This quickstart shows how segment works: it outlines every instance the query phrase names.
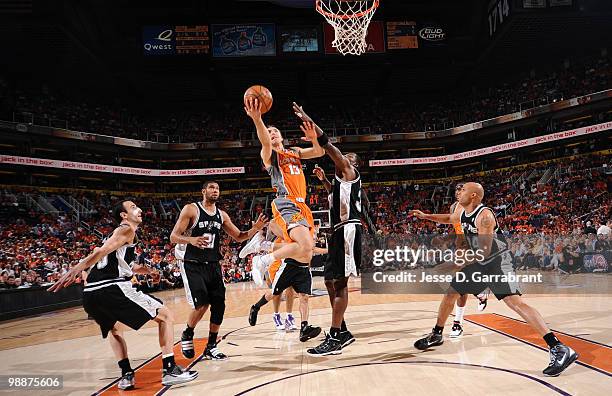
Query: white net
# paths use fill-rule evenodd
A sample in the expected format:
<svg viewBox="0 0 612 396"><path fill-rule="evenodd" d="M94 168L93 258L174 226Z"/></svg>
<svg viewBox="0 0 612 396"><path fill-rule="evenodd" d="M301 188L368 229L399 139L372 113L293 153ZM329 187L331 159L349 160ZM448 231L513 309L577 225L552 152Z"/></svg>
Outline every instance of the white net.
<svg viewBox="0 0 612 396"><path fill-rule="evenodd" d="M379 0L360 0L356 1L336 0L316 0L316 11L323 15L329 24L334 28L335 34L335 38L331 45L338 50L342 55L352 54L353 55L360 55L367 50L366 36L368 27L373 16L379 4Z"/></svg>

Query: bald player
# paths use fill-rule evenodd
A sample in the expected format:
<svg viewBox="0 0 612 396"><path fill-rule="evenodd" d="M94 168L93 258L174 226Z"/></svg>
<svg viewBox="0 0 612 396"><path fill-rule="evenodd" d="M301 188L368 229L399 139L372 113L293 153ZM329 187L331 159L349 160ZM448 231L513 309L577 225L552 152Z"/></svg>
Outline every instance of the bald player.
<svg viewBox="0 0 612 396"><path fill-rule="evenodd" d="M459 338L463 333L463 319L468 296L467 294L461 296L456 300L454 319L449 338ZM450 206L450 213L455 214L460 217L464 209L459 203L459 196L464 183L458 183L455 187L455 195L456 201ZM457 250L465 244L462 227L460 221L452 224L454 233L456 235L455 244ZM475 297L479 299L478 310L481 311L486 308L488 297L488 288L484 291Z"/></svg>
<svg viewBox="0 0 612 396"><path fill-rule="evenodd" d="M440 304L436 324L431 333L415 342L414 346L421 351L443 344L442 332L446 321L452 310L456 300L462 295L480 293L489 287L498 300L502 300L510 308L523 318L531 327L539 333L550 348L550 364L542 371L545 376L558 376L578 358L578 353L560 342L547 326L539 312L524 302L517 284L503 280L487 281L473 281L472 275L478 273L485 275L508 275L513 272L512 257L493 211L482 204L485 192L481 184L471 182L465 184L460 191L458 202L464 209L461 214L427 214L417 210L409 212L418 218L445 224L460 223L470 249L475 251L480 250L483 260L470 262L458 272L465 274L466 282L460 282L455 278Z"/></svg>

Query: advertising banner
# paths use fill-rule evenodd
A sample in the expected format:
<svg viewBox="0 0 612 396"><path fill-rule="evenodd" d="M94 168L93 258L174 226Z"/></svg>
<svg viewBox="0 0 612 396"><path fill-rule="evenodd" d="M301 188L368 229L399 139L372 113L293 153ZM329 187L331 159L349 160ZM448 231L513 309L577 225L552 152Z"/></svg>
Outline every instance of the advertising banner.
<svg viewBox="0 0 612 396"><path fill-rule="evenodd" d="M228 24L212 25L213 57L233 57L256 56L276 56L275 24L263 23L261 24L246 24L234 25Z"/></svg>
<svg viewBox="0 0 612 396"><path fill-rule="evenodd" d="M586 135L606 130L612 129L612 122L607 122L599 124L550 134L502 144L454 154L432 157L407 158L399 159L375 160L370 160L369 165L373 167L380 166L393 166L423 164L431 164L461 160L524 147Z"/></svg>
<svg viewBox="0 0 612 396"><path fill-rule="evenodd" d="M182 176L201 176L208 175L239 174L245 172L244 167L207 168L197 169L181 169L169 170L151 169L88 163L27 157L4 155L0 155L0 163L31 166L78 170L109 173L124 174L147 176L169 176L173 177Z"/></svg>
<svg viewBox="0 0 612 396"><path fill-rule="evenodd" d="M146 26L142 28L143 42L143 51L144 55L174 55L176 50L175 45L175 31L172 26Z"/></svg>

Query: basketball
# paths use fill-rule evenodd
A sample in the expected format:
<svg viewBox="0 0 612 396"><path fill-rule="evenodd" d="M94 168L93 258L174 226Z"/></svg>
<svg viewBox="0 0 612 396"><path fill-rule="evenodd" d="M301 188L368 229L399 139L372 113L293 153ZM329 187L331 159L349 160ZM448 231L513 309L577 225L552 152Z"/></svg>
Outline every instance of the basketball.
<svg viewBox="0 0 612 396"><path fill-rule="evenodd" d="M267 112L271 109L273 102L273 98L271 92L265 87L261 85L255 85L250 87L244 92L244 98L245 104L248 97L252 97L259 100L262 103L261 112L263 114Z"/></svg>

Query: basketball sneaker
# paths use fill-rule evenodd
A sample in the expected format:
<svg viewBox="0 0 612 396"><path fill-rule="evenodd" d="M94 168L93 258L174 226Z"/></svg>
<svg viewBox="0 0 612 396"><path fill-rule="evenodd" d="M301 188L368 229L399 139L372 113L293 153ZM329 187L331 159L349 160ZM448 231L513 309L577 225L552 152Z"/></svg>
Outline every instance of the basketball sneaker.
<svg viewBox="0 0 612 396"><path fill-rule="evenodd" d="M550 349L550 362L546 369L543 370L543 374L547 376L558 376L568 367L575 361L577 360L579 356L574 350L563 344L558 344Z"/></svg>
<svg viewBox="0 0 612 396"><path fill-rule="evenodd" d="M316 357L320 356L337 355L342 353L342 341L339 339L332 338L330 334L326 334L325 340L319 345L317 347L308 349L307 352L308 355Z"/></svg>
<svg viewBox="0 0 612 396"><path fill-rule="evenodd" d="M454 321L453 324L451 331L449 335L450 338L459 338L463 333L462 325L457 321Z"/></svg>
<svg viewBox="0 0 612 396"><path fill-rule="evenodd" d="M300 330L300 336L299 338L301 342L305 342L313 338L318 336L321 332L321 328L316 326L306 325L305 327Z"/></svg>
<svg viewBox="0 0 612 396"><path fill-rule="evenodd" d="M414 347L420 350L425 350L429 348L434 346L438 346L443 344L443 338L442 334L438 334L432 331L425 337L416 341L414 344Z"/></svg>
<svg viewBox="0 0 612 396"><path fill-rule="evenodd" d="M255 326L256 325L259 308L257 308L254 304L250 309L249 317L248 319L249 323L251 326Z"/></svg>
<svg viewBox="0 0 612 396"><path fill-rule="evenodd" d="M207 346L202 356L206 360L215 360L219 361L226 360L228 359L227 355L226 355L219 351L216 344L212 345L207 345Z"/></svg>
<svg viewBox="0 0 612 396"><path fill-rule="evenodd" d="M183 331L181 339L181 350L184 357L190 359L194 357L195 355L193 339L193 334L187 334L186 331Z"/></svg>
<svg viewBox="0 0 612 396"><path fill-rule="evenodd" d="M344 348L351 344L355 341L355 338L349 330L340 332L340 339L342 347L343 348Z"/></svg>
<svg viewBox="0 0 612 396"><path fill-rule="evenodd" d="M298 330L298 328L295 323L295 319L292 314L288 313L287 316L287 318L285 320L285 331L289 332L292 331Z"/></svg>
<svg viewBox="0 0 612 396"><path fill-rule="evenodd" d="M176 364L171 370L163 369L162 374L162 384L166 386L179 384L189 382L197 378L199 373L196 371L186 371Z"/></svg>
<svg viewBox="0 0 612 396"><path fill-rule="evenodd" d="M135 385L135 381L134 374L133 372L129 372L122 376L118 383L118 388L122 390L126 390L133 389Z"/></svg>
<svg viewBox="0 0 612 396"><path fill-rule="evenodd" d="M266 265L263 262L262 256L254 256L252 262L252 269L251 273L253 280L258 287L262 287L264 284L264 274Z"/></svg>
<svg viewBox="0 0 612 396"><path fill-rule="evenodd" d="M284 324L280 313L274 313L273 316L273 322L275 326L276 329L280 331L283 330L285 330L285 324Z"/></svg>
<svg viewBox="0 0 612 396"><path fill-rule="evenodd" d="M265 240L264 231L260 231L255 234L239 252L239 258L243 259L250 254L257 253L261 250L261 243Z"/></svg>
<svg viewBox="0 0 612 396"><path fill-rule="evenodd" d="M486 308L488 300L489 292L490 291L486 290L478 295L477 297L479 301L478 306L478 311L482 311Z"/></svg>

